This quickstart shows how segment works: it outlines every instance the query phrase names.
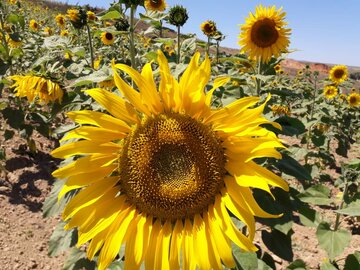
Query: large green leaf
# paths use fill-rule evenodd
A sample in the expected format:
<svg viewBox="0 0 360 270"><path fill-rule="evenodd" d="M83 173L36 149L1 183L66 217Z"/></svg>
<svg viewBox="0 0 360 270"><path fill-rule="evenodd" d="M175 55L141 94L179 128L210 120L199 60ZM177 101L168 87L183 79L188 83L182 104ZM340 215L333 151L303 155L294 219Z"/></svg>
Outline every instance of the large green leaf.
<svg viewBox="0 0 360 270"><path fill-rule="evenodd" d="M122 14L115 10L108 12L99 19L104 20L109 20L118 19L122 18Z"/></svg>
<svg viewBox="0 0 360 270"><path fill-rule="evenodd" d="M320 270L338 270L338 268L337 268L329 262L323 262L320 266Z"/></svg>
<svg viewBox="0 0 360 270"><path fill-rule="evenodd" d="M258 261L256 253L246 252L239 251L241 250L237 248L233 251L234 260L235 258L236 268L234 269L241 270L248 270L257 269L258 267Z"/></svg>
<svg viewBox="0 0 360 270"><path fill-rule="evenodd" d="M305 205L298 207L298 209L299 217L302 224L309 227L316 227L320 224L321 220L321 217L319 213L313 209Z"/></svg>
<svg viewBox="0 0 360 270"><path fill-rule="evenodd" d="M329 199L330 194L330 190L326 186L319 184L311 187L307 189L302 193L298 195L298 197L301 201L312 204L319 205L330 205L333 201L330 197Z"/></svg>
<svg viewBox="0 0 360 270"><path fill-rule="evenodd" d="M277 161L275 165L279 170L286 174L293 176L299 180L308 180L308 181L312 180L312 178L308 171L296 160L288 155L284 153L282 153L282 159Z"/></svg>
<svg viewBox="0 0 360 270"><path fill-rule="evenodd" d="M60 252L64 251L71 247L75 245L77 241L77 233L74 231L68 231L64 229L64 227L66 223L64 222L60 222L55 229L53 233L50 238L49 243L48 254L51 256L56 256L60 254Z"/></svg>
<svg viewBox="0 0 360 270"><path fill-rule="evenodd" d="M263 230L262 233L262 239L267 248L273 253L280 257L281 258L288 261L292 261L293 259L293 254L291 240L291 234L286 235L277 230L273 230L270 232Z"/></svg>
<svg viewBox="0 0 360 270"><path fill-rule="evenodd" d="M346 259L345 262L344 270L347 270L360 269L360 252L358 251L353 254L349 254Z"/></svg>
<svg viewBox="0 0 360 270"><path fill-rule="evenodd" d="M305 132L306 130L304 125L301 121L296 118L294 118L287 116L282 116L275 120L275 122L277 122L281 125L283 129L281 132L282 134L290 136L299 135Z"/></svg>
<svg viewBox="0 0 360 270"><path fill-rule="evenodd" d="M335 212L346 215L353 216L360 216L360 200L358 200L348 205L347 207L340 210L336 210Z"/></svg>
<svg viewBox="0 0 360 270"><path fill-rule="evenodd" d="M330 259L334 259L337 256L341 254L348 245L351 239L351 233L346 230L342 229L337 229L339 230L335 231L330 228L330 224L325 222L321 222L323 223L320 223L317 229L316 234L320 247L322 247L327 253Z"/></svg>
<svg viewBox="0 0 360 270"><path fill-rule="evenodd" d="M298 259L296 260L287 266L289 267L285 268L288 270L305 270L307 269L306 265L304 261L300 259Z"/></svg>
<svg viewBox="0 0 360 270"><path fill-rule="evenodd" d="M86 255L84 251L78 250L80 249L73 247L70 251L70 253L66 259L62 268L62 270L74 270L83 269L90 270L94 270L96 269L96 265L94 261L89 261L86 257Z"/></svg>

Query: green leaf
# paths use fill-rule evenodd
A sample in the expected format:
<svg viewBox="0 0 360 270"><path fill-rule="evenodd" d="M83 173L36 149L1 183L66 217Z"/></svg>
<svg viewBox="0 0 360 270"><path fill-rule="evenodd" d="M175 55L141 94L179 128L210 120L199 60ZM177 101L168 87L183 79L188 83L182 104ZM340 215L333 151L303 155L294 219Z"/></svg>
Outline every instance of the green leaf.
<svg viewBox="0 0 360 270"><path fill-rule="evenodd" d="M321 220L321 217L319 213L313 209L312 209L306 205L302 206L301 205L298 209L299 216L301 223L305 226L312 227L316 227L320 224Z"/></svg>
<svg viewBox="0 0 360 270"><path fill-rule="evenodd" d="M344 268L344 270L347 270L360 269L360 251L359 253L358 251L353 254L349 254L346 258Z"/></svg>
<svg viewBox="0 0 360 270"><path fill-rule="evenodd" d="M115 10L108 12L99 19L102 20L109 20L118 19L122 18L122 14Z"/></svg>
<svg viewBox="0 0 360 270"><path fill-rule="evenodd" d="M323 223L320 223L317 229L316 234L320 247L322 247L327 253L330 259L332 260L337 256L341 254L348 245L351 239L351 233L346 230L340 229L336 231L334 231L330 228L330 224L325 222L321 222Z"/></svg>
<svg viewBox="0 0 360 270"><path fill-rule="evenodd" d="M308 180L308 181L312 180L312 178L308 171L296 160L288 155L284 153L282 153L282 159L277 161L275 165L280 171L286 174L293 176L299 180Z"/></svg>
<svg viewBox="0 0 360 270"><path fill-rule="evenodd" d="M298 195L298 197L301 201L317 205L330 205L333 201L330 197L329 199L330 194L330 190L326 186L319 184L311 187L307 189L302 193Z"/></svg>
<svg viewBox="0 0 360 270"><path fill-rule="evenodd" d="M58 200L58 195L64 184L64 181L58 180L54 182L53 187L50 194L45 200L42 209L44 218L45 217L49 217L54 216L60 213L60 212L63 208L65 204L63 200L62 199L59 203Z"/></svg>
<svg viewBox="0 0 360 270"><path fill-rule="evenodd" d="M276 119L275 122L279 123L283 128L283 129L281 132L282 134L290 136L298 135L303 134L306 130L304 125L301 121L296 118L294 118L287 116L283 116Z"/></svg>
<svg viewBox="0 0 360 270"><path fill-rule="evenodd" d="M15 132L12 130L5 130L4 135L5 140L9 140L10 139L14 136Z"/></svg>
<svg viewBox="0 0 360 270"><path fill-rule="evenodd" d="M296 260L289 265L288 266L286 269L289 270L305 270L307 269L306 265L304 261L300 259L298 259Z"/></svg>
<svg viewBox="0 0 360 270"><path fill-rule="evenodd" d="M311 135L311 140L315 146L319 147L323 146L325 142L326 136L322 135L313 135L312 137Z"/></svg>
<svg viewBox="0 0 360 270"><path fill-rule="evenodd" d="M337 268L329 262L323 262L320 266L320 270L338 270L338 268Z"/></svg>
<svg viewBox="0 0 360 270"><path fill-rule="evenodd" d="M74 230L68 231L64 229L64 227L66 223L64 222L60 222L55 229L49 240L48 255L51 256L56 256L60 254L60 252L64 251L71 247L75 245L77 241L77 234Z"/></svg>
<svg viewBox="0 0 360 270"><path fill-rule="evenodd" d="M93 261L88 260L86 257L86 253L74 247L70 251L70 253L66 259L62 268L62 270L75 270L82 269L91 270L95 270L96 268L96 263Z"/></svg>
<svg viewBox="0 0 360 270"><path fill-rule="evenodd" d="M345 215L354 216L360 216L360 200L356 200L358 201L353 202L347 206L347 207L340 210L336 210L335 212Z"/></svg>
<svg viewBox="0 0 360 270"><path fill-rule="evenodd" d="M113 261L107 269L110 270L123 270L124 268L124 262L122 261L114 261L114 263Z"/></svg>
<svg viewBox="0 0 360 270"><path fill-rule="evenodd" d="M235 250L234 248L233 254L235 261L236 265L235 269L240 270L247 270L258 269L258 261L256 253L246 252L239 251L241 250L237 248Z"/></svg>
<svg viewBox="0 0 360 270"><path fill-rule="evenodd" d="M292 261L293 259L293 254L291 240L291 235L286 235L282 233L277 230L273 230L270 232L263 230L261 236L262 234L262 239L267 248L273 253L280 257L281 258L288 261Z"/></svg>

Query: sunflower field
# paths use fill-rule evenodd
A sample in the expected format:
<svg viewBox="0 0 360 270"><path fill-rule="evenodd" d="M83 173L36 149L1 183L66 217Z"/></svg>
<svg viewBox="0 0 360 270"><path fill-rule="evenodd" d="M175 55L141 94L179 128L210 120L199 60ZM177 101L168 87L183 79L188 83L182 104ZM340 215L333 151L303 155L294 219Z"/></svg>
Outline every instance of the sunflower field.
<svg viewBox="0 0 360 270"><path fill-rule="evenodd" d="M55 256L64 251L68 256L58 269L325 269L360 269L360 157L359 147L360 103L359 82L351 78L347 65L332 65L325 75L306 64L298 70L290 70L283 64L290 53L291 26L286 22L286 12L280 7L260 5L245 18L239 29L239 50L233 54L219 46L225 37L214 21L208 20L199 25L204 35L201 40L194 35L180 32L190 16L182 5L168 6L165 0L117 0L107 9L95 9L88 6L51 6L51 1L5 0L0 2L0 185L10 185L8 180L9 170L6 143L20 137L25 142L24 155L37 156L40 151L39 135L56 145L43 155L57 163L48 180L53 187L42 204L43 221L54 216L61 217L48 242L48 256ZM305 253L307 242L313 246L319 258L314 264ZM299 229L310 233L298 236Z"/></svg>

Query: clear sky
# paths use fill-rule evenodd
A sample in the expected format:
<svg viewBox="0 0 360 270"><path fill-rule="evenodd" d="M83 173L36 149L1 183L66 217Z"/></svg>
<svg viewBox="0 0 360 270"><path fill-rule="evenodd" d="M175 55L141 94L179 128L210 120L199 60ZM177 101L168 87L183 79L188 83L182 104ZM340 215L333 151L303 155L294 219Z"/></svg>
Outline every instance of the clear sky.
<svg viewBox="0 0 360 270"><path fill-rule="evenodd" d="M273 5L277 7L282 7L287 14L286 19L288 26L292 29L290 49L298 50L287 57L295 59L334 64L343 64L353 66L360 66L360 0L344 0L340 1L332 0L261 0L224 0L220 1L206 0L166 0L169 7L179 4L187 8L189 15L189 19L182 29L182 33L195 33L199 39L207 40L200 29L200 24L206 20L211 20L215 21L218 29L226 36L225 40L221 43L222 46L241 49L237 43L240 30L239 24L243 24L250 11L254 11L256 6L261 3L266 6ZM77 4L81 5L88 4L92 6L103 7L107 8L114 0L60 0L69 4ZM140 12L145 13L144 8L138 8Z"/></svg>

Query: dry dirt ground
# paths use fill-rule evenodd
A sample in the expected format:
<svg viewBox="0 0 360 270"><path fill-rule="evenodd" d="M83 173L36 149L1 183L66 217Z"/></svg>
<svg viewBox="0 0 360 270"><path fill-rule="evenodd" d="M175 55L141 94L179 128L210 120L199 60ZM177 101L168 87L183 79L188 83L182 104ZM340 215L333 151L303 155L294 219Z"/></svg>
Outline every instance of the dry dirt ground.
<svg viewBox="0 0 360 270"><path fill-rule="evenodd" d="M60 218L43 218L41 209L45 198L49 194L53 180L51 173L57 166L59 161L52 158L48 153L55 148L56 142L46 139L37 133L33 135L38 151L35 155L30 154L26 146L26 141L16 134L12 140L4 141L5 124L0 117L0 146L6 150L7 159L3 164L7 171L0 172L0 270L25 269L47 269L56 270L61 269L67 254L63 253L56 257L48 257L48 242L53 231ZM319 265L327 256L318 245L315 233L316 229L302 226L294 222L293 228L294 232L292 236L294 259L302 258L310 269L319 269ZM344 254L350 254L359 249L360 243L359 227L353 227L358 225L350 224L347 228L353 230L352 240ZM286 269L288 262L274 255L273 257L277 269ZM261 242L260 231L255 240L266 252L266 246ZM318 210L332 221L335 217L323 209ZM347 224L346 219L342 224Z"/></svg>

